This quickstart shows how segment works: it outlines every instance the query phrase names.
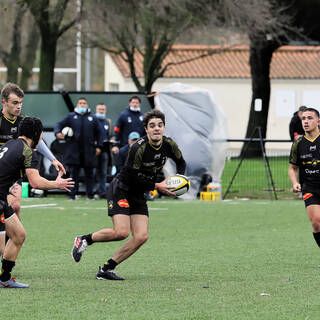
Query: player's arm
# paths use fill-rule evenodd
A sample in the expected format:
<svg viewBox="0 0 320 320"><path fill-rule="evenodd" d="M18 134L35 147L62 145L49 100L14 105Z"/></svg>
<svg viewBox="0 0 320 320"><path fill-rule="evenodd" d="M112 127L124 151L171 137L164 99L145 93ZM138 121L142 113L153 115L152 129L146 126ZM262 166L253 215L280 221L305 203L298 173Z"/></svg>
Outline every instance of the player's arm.
<svg viewBox="0 0 320 320"><path fill-rule="evenodd" d="M66 171L64 167L54 156L50 150L45 143L41 140L38 146L37 151L43 155L45 157L50 160L56 169L58 171L62 171L63 174L66 174Z"/></svg>
<svg viewBox="0 0 320 320"><path fill-rule="evenodd" d="M301 192L301 186L299 182L298 181L298 177L299 167L291 163L290 163L288 171L289 178L292 184L293 188L293 192Z"/></svg>
<svg viewBox="0 0 320 320"><path fill-rule="evenodd" d="M175 141L174 141L171 139L168 140L171 146L172 152L171 159L175 162L176 166L176 172L183 175L185 173L186 167L186 163L182 155L182 153Z"/></svg>
<svg viewBox="0 0 320 320"><path fill-rule="evenodd" d="M73 183L72 178L62 179L61 177L63 173L60 170L56 179L57 180L48 180L40 176L39 171L36 169L32 168L28 168L27 170L26 168L26 173L28 180L30 184L33 188L45 190L54 189L59 189L67 191L70 191L69 188L74 186L74 181Z"/></svg>

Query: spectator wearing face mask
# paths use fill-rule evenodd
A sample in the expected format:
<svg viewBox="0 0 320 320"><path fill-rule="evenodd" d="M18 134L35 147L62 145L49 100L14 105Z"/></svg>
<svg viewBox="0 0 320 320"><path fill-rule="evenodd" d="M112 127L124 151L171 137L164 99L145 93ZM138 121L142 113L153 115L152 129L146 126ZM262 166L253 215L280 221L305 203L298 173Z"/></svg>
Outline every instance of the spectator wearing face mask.
<svg viewBox="0 0 320 320"><path fill-rule="evenodd" d="M143 124L143 114L140 107L141 103L141 99L137 96L132 96L129 100L129 105L120 115L115 124L114 129L114 144L112 148L112 153L117 156L119 149L128 143L128 137L131 132L137 132L141 136L145 136L145 130Z"/></svg>
<svg viewBox="0 0 320 320"><path fill-rule="evenodd" d="M88 101L82 97L77 100L76 108L63 119L57 123L54 132L57 139L66 139L62 131L64 127L71 127L73 131L73 136L67 139L67 145L65 157L65 163L69 170L70 174L75 183L74 189L72 187L69 196L70 200L75 200L75 197L78 192L79 180L79 175L81 168L84 168L87 199L89 200L94 199L94 194L93 190L94 184L94 169L97 163L97 158L101 152L103 143L102 138L102 133L100 127L98 118L95 115L91 114L91 110L88 107Z"/></svg>
<svg viewBox="0 0 320 320"><path fill-rule="evenodd" d="M95 181L99 183L95 192L95 197L102 198L106 198L106 189L107 175L110 159L111 161L110 153L109 142L111 134L111 120L108 118L106 118L107 108L104 103L100 103L96 105L96 114L95 114L98 119L99 124L102 135L102 139L103 143L102 150L97 159L97 166L95 172Z"/></svg>

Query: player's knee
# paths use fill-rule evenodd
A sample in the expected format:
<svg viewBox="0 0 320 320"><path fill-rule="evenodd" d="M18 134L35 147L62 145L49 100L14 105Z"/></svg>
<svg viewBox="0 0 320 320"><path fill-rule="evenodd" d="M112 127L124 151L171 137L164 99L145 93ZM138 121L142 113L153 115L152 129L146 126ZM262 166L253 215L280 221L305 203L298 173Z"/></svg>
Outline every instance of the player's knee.
<svg viewBox="0 0 320 320"><path fill-rule="evenodd" d="M315 233L320 232L320 220L318 219L314 219L313 221L312 219L312 224L313 232Z"/></svg>
<svg viewBox="0 0 320 320"><path fill-rule="evenodd" d="M127 238L129 236L130 232L131 231L123 230L116 230L116 236L117 240L123 240Z"/></svg>
<svg viewBox="0 0 320 320"><path fill-rule="evenodd" d="M134 238L139 245L141 245L145 243L145 241L146 243L148 239L148 235L147 233L144 233L140 234L134 235Z"/></svg>
<svg viewBox="0 0 320 320"><path fill-rule="evenodd" d="M25 231L21 231L12 239L14 243L18 246L22 246L26 238L26 233Z"/></svg>

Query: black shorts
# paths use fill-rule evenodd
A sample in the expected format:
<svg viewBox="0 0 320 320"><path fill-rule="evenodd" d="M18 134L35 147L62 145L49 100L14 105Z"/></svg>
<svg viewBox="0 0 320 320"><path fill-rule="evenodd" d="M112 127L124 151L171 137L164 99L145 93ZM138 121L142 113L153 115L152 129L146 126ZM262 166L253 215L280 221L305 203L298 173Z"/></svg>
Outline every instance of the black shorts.
<svg viewBox="0 0 320 320"><path fill-rule="evenodd" d="M320 190L318 191L309 191L311 192L304 191L302 192L303 196L304 204L305 202L305 207L308 207L310 205L320 205Z"/></svg>
<svg viewBox="0 0 320 320"><path fill-rule="evenodd" d="M9 205L8 204L6 200L0 200L0 233L3 233L5 230L5 220L9 219L15 212L11 206Z"/></svg>
<svg viewBox="0 0 320 320"><path fill-rule="evenodd" d="M143 193L131 193L121 188L121 182L116 178L114 178L111 183L109 187L107 192L108 210L108 215L111 216L118 214L131 215L137 214L149 216L146 200Z"/></svg>

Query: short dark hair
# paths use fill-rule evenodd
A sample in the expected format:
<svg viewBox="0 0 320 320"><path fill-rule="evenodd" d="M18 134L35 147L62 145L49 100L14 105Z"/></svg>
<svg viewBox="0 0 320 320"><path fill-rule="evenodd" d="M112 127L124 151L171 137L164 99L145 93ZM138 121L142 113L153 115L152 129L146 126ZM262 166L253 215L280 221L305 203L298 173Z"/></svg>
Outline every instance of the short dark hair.
<svg viewBox="0 0 320 320"><path fill-rule="evenodd" d="M131 96L129 100L130 103L133 99L137 99L141 104L141 100L139 96L135 95L133 96Z"/></svg>
<svg viewBox="0 0 320 320"><path fill-rule="evenodd" d="M308 108L305 106L300 106L298 110L299 112L302 111L302 112L306 110Z"/></svg>
<svg viewBox="0 0 320 320"><path fill-rule="evenodd" d="M43 131L43 127L42 123L40 119L35 117L24 117L19 124L18 131L19 136L24 136L32 140L33 142L32 146L33 148L38 144L41 134Z"/></svg>
<svg viewBox="0 0 320 320"><path fill-rule="evenodd" d="M318 118L320 118L319 111L317 109L309 107L308 107L302 112L308 112L306 111L313 112L314 112Z"/></svg>
<svg viewBox="0 0 320 320"><path fill-rule="evenodd" d="M16 95L20 98L22 98L24 97L24 93L22 89L17 85L13 83L9 82L5 84L1 91L1 97L6 101L8 101L9 95L12 93Z"/></svg>
<svg viewBox="0 0 320 320"><path fill-rule="evenodd" d="M157 109L153 109L153 110L146 113L145 114L143 118L143 123L145 128L147 128L148 123L151 119L156 118L160 118L163 122L165 126L165 117L164 113Z"/></svg>
<svg viewBox="0 0 320 320"><path fill-rule="evenodd" d="M77 102L79 102L81 100L86 100L84 101L88 102L86 98L85 97L82 97L78 98Z"/></svg>

